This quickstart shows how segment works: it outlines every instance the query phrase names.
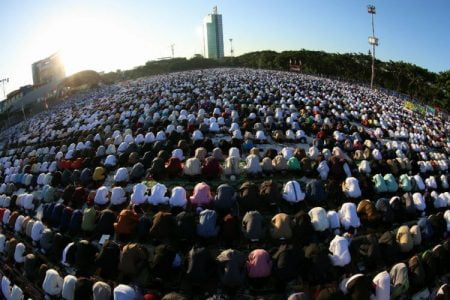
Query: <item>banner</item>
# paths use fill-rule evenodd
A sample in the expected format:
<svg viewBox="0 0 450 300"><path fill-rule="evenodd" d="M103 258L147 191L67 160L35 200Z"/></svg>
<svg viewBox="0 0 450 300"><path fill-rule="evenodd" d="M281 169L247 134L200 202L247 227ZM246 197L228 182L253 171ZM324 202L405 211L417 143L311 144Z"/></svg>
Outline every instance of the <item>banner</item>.
<svg viewBox="0 0 450 300"><path fill-rule="evenodd" d="M436 110L434 110L436 109L430 106L426 106L426 112L429 114L435 115Z"/></svg>
<svg viewBox="0 0 450 300"><path fill-rule="evenodd" d="M404 108L408 110L414 111L415 106L414 103L413 103L409 101L405 101Z"/></svg>
<svg viewBox="0 0 450 300"><path fill-rule="evenodd" d="M405 101L404 106L405 109L411 111L424 115L427 113L427 109L424 107L420 105L410 101Z"/></svg>

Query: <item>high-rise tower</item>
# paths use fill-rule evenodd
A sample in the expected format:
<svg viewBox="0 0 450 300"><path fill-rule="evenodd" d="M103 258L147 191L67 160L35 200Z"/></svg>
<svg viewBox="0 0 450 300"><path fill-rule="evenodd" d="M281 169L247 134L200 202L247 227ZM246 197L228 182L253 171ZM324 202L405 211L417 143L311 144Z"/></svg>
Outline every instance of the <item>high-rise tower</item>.
<svg viewBox="0 0 450 300"><path fill-rule="evenodd" d="M217 8L218 7L214 6L212 14L208 14L204 19L203 30L204 38L205 56L208 58L212 58L216 59L224 57L223 29L222 20L222 15L217 13Z"/></svg>

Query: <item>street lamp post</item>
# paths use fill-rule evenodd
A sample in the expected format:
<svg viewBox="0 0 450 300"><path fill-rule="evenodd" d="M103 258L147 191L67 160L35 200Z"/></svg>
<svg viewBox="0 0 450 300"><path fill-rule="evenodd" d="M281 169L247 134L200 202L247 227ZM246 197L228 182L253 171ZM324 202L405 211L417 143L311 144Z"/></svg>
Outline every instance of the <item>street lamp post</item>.
<svg viewBox="0 0 450 300"><path fill-rule="evenodd" d="M1 82L2 86L4 97L6 97L5 90L5 84L9 83L9 78L3 78L1 79L0 80L0 84Z"/></svg>
<svg viewBox="0 0 450 300"><path fill-rule="evenodd" d="M372 26L372 36L369 36L368 41L369 43L372 47L372 53L371 82L371 89L373 89L373 85L375 76L375 47L378 46L378 39L375 35L374 16L376 13L376 9L374 5L367 5L368 13L371 14Z"/></svg>
<svg viewBox="0 0 450 300"><path fill-rule="evenodd" d="M230 46L230 56L233 57L234 55L233 42L233 38L229 38Z"/></svg>

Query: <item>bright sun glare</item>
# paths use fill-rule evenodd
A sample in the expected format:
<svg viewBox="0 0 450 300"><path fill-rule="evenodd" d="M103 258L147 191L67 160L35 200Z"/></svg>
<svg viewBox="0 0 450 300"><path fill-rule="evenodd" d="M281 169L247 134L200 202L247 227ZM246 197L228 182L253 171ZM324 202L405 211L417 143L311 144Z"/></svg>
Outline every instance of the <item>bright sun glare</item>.
<svg viewBox="0 0 450 300"><path fill-rule="evenodd" d="M118 22L113 22L103 18L66 18L59 22L55 22L42 37L42 42L46 43L46 48L51 48L53 52L58 51L65 68L67 76L79 71L88 69L101 70L109 70L116 65L119 59L122 63L126 62L128 50L127 47L131 40L125 33Z"/></svg>

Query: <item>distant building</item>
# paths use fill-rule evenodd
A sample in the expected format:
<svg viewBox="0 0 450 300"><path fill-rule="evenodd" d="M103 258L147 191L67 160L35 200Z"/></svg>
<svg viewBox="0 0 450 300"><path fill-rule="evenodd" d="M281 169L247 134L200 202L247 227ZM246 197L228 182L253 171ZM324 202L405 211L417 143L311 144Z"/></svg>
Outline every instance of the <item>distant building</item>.
<svg viewBox="0 0 450 300"><path fill-rule="evenodd" d="M65 77L65 70L58 53L56 53L42 60L36 62L32 64L32 70L33 84L37 87L55 80L61 79Z"/></svg>
<svg viewBox="0 0 450 300"><path fill-rule="evenodd" d="M3 112L7 111L10 107L18 101L24 96L33 90L33 86L31 85L21 86L20 88L9 93L4 101L0 102L0 113Z"/></svg>
<svg viewBox="0 0 450 300"><path fill-rule="evenodd" d="M216 59L225 57L224 56L223 28L222 21L222 15L217 13L217 8L216 5L213 9L213 13L208 15L204 19L204 40L205 54L207 58L211 58Z"/></svg>

